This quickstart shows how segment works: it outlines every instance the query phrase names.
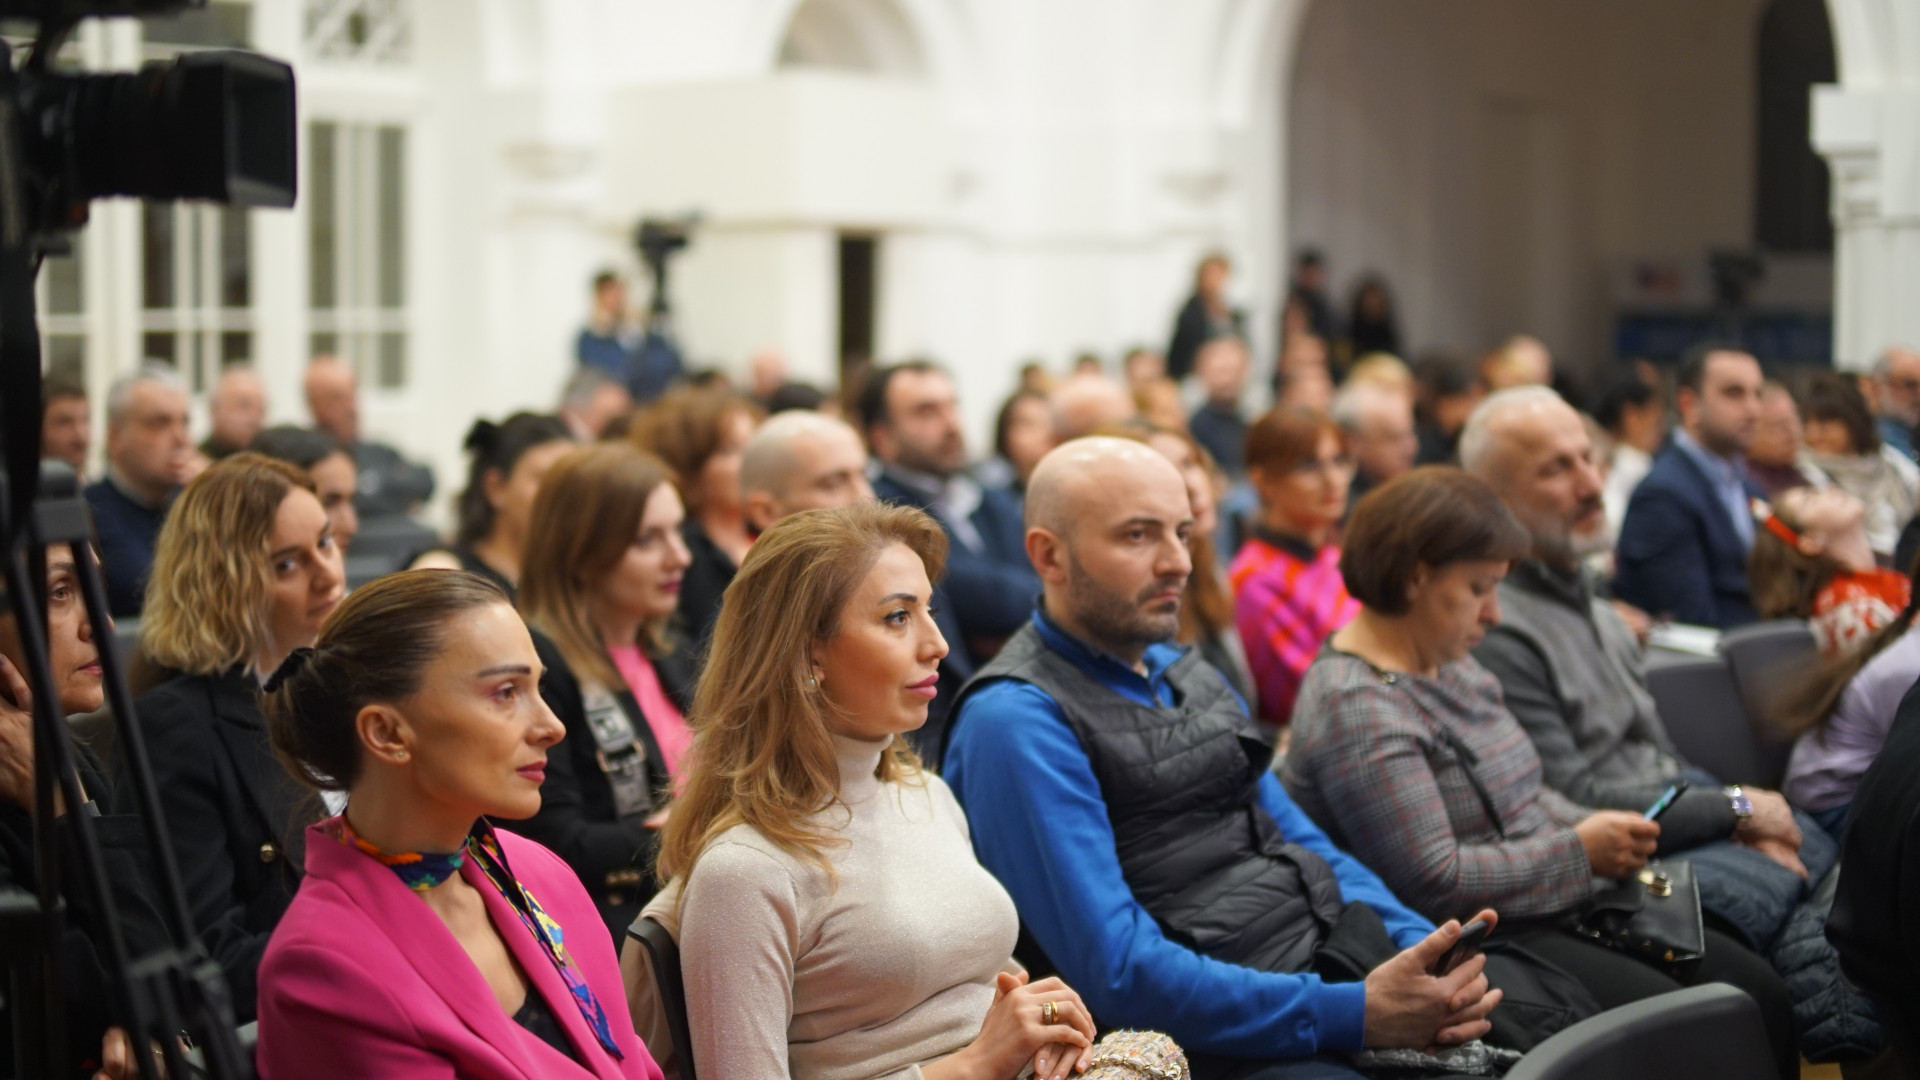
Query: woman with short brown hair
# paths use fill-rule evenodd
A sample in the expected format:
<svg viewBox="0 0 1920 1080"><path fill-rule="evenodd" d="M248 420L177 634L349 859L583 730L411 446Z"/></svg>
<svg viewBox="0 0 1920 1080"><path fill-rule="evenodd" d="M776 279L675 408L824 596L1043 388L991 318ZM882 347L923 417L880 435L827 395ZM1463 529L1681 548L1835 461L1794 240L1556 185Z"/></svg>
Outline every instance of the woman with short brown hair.
<svg viewBox="0 0 1920 1080"><path fill-rule="evenodd" d="M1362 498L1348 523L1341 565L1360 612L1330 638L1304 679L1294 712L1291 749L1279 768L1287 791L1339 846L1361 859L1416 910L1439 920L1490 906L1501 912L1500 936L1520 943L1581 979L1604 1009L1706 981L1726 981L1754 995L1766 1018L1783 1078L1798 1075L1791 1002L1776 972L1737 939L1708 927L1705 959L1685 976L1582 937L1565 927L1591 896L1596 878L1621 879L1638 872L1655 851L1660 825L1636 813L1588 810L1543 784L1540 758L1526 732L1504 704L1499 681L1469 654L1500 615L1496 590L1512 561L1529 555L1532 538L1489 485L1453 467L1428 466L1399 477Z"/></svg>
<svg viewBox="0 0 1920 1080"><path fill-rule="evenodd" d="M1236 555L1229 570L1239 634L1257 690L1256 716L1275 731L1288 724L1300 681L1327 636L1350 620L1358 609L1340 573L1341 550L1335 541L1355 470L1343 431L1324 411L1302 406L1281 406L1264 415L1249 430L1246 446L1247 474L1260 499L1260 516L1249 538Z"/></svg>

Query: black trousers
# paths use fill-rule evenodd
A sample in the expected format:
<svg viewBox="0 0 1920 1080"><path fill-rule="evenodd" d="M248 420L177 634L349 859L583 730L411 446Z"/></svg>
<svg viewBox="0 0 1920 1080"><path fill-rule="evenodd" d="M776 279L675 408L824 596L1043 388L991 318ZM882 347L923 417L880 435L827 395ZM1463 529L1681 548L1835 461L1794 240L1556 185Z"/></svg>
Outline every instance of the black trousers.
<svg viewBox="0 0 1920 1080"><path fill-rule="evenodd" d="M1717 982L1729 984L1749 994L1758 1003L1781 1079L1794 1080L1799 1076L1799 1053L1791 1000L1783 980L1768 962L1735 938L1715 929L1707 928L1705 956L1689 978L1683 982L1647 962L1562 930L1546 928L1523 931L1511 938L1583 981L1602 1007L1611 1008L1690 986Z"/></svg>

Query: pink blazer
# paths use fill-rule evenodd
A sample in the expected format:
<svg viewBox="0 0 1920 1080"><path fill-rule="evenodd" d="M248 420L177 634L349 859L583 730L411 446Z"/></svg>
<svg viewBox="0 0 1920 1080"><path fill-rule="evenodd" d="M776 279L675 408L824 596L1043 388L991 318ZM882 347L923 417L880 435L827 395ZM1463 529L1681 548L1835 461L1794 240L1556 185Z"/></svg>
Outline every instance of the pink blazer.
<svg viewBox="0 0 1920 1080"><path fill-rule="evenodd" d="M662 1080L662 1073L631 1028L617 957L598 911L571 869L544 847L504 831L498 833L503 853L517 876L565 932L567 949L607 1014L624 1059L614 1060L598 1043L548 956L511 907L470 861L460 871L482 894L493 923L580 1053L584 1068L521 1027L503 1011L478 969L444 924L390 869L314 828L306 836L306 876L266 950L259 973L257 1062L262 1080L424 1078Z"/></svg>

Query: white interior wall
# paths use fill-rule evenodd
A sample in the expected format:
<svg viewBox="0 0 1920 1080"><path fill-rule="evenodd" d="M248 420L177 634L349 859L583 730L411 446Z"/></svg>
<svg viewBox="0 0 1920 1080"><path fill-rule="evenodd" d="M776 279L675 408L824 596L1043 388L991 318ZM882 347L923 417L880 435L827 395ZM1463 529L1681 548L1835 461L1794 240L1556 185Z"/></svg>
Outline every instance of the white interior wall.
<svg viewBox="0 0 1920 1080"><path fill-rule="evenodd" d="M1378 270L1394 287L1409 351L1441 346L1474 354L1521 330L1538 333L1571 368L1587 366L1608 354L1611 276L1627 260L1652 257L1697 261L1712 246L1745 246L1751 242L1755 52L1761 0L1575 0L1547 5L1521 0L1462 0L1417 5L1393 0L1340 0L1312 5L1292 80L1289 209L1293 242L1319 245L1327 254L1338 303L1361 273Z"/></svg>
<svg viewBox="0 0 1920 1080"><path fill-rule="evenodd" d="M434 463L448 494L461 483L460 439L473 417L553 405L596 268L636 268L627 237L637 214L706 206L714 217L675 269L682 332L693 358L736 364L761 345L782 345L805 377L830 374L835 333L834 230L881 229L878 340L882 356L932 355L956 368L976 443L1020 361L1163 342L1202 251L1228 250L1260 353L1268 353L1289 231L1329 249L1341 285L1367 266L1393 274L1411 343L1479 349L1524 321L1576 362L1603 346L1608 266L1644 255L1683 257L1748 237L1755 0L1561 0L1047 0L890 0L919 56L890 81L775 69L793 0L415 0L412 64L400 73L315 64L300 54L301 0L257 0L263 47L296 62L303 115L400 115L411 126L413 385L368 396L368 430ZM1912 27L1886 13L1914 0L1833 0L1849 96L1826 109L1830 145L1849 170L1835 198L1865 223L1843 228L1843 322L1904 326L1915 280L1910 138L1895 138L1911 88ZM305 420L297 389L305 358L304 219L299 210L265 219L256 234L256 314L275 420ZM103 203L87 245L99 384L138 361L137 208ZM109 63L131 63L132 24L117 20L95 34ZM881 0L831 0L854 12Z"/></svg>

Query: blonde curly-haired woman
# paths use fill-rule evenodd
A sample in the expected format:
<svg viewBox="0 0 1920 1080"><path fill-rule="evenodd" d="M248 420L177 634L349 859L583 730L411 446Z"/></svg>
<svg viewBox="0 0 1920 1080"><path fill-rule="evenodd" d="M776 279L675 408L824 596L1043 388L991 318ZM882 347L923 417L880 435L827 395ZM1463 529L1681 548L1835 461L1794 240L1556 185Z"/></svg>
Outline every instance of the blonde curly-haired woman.
<svg viewBox="0 0 1920 1080"><path fill-rule="evenodd" d="M305 471L256 453L238 453L207 468L178 497L160 534L140 628L140 647L146 662L159 668L166 680L138 697L135 706L189 906L201 938L226 975L238 1020L255 1016L256 970L270 934L295 893L300 871L299 836L320 809L281 767L270 747L258 698L261 684L295 648L312 645L321 623L344 596L343 560L325 512ZM116 760L118 798L132 800L133 786Z"/></svg>

